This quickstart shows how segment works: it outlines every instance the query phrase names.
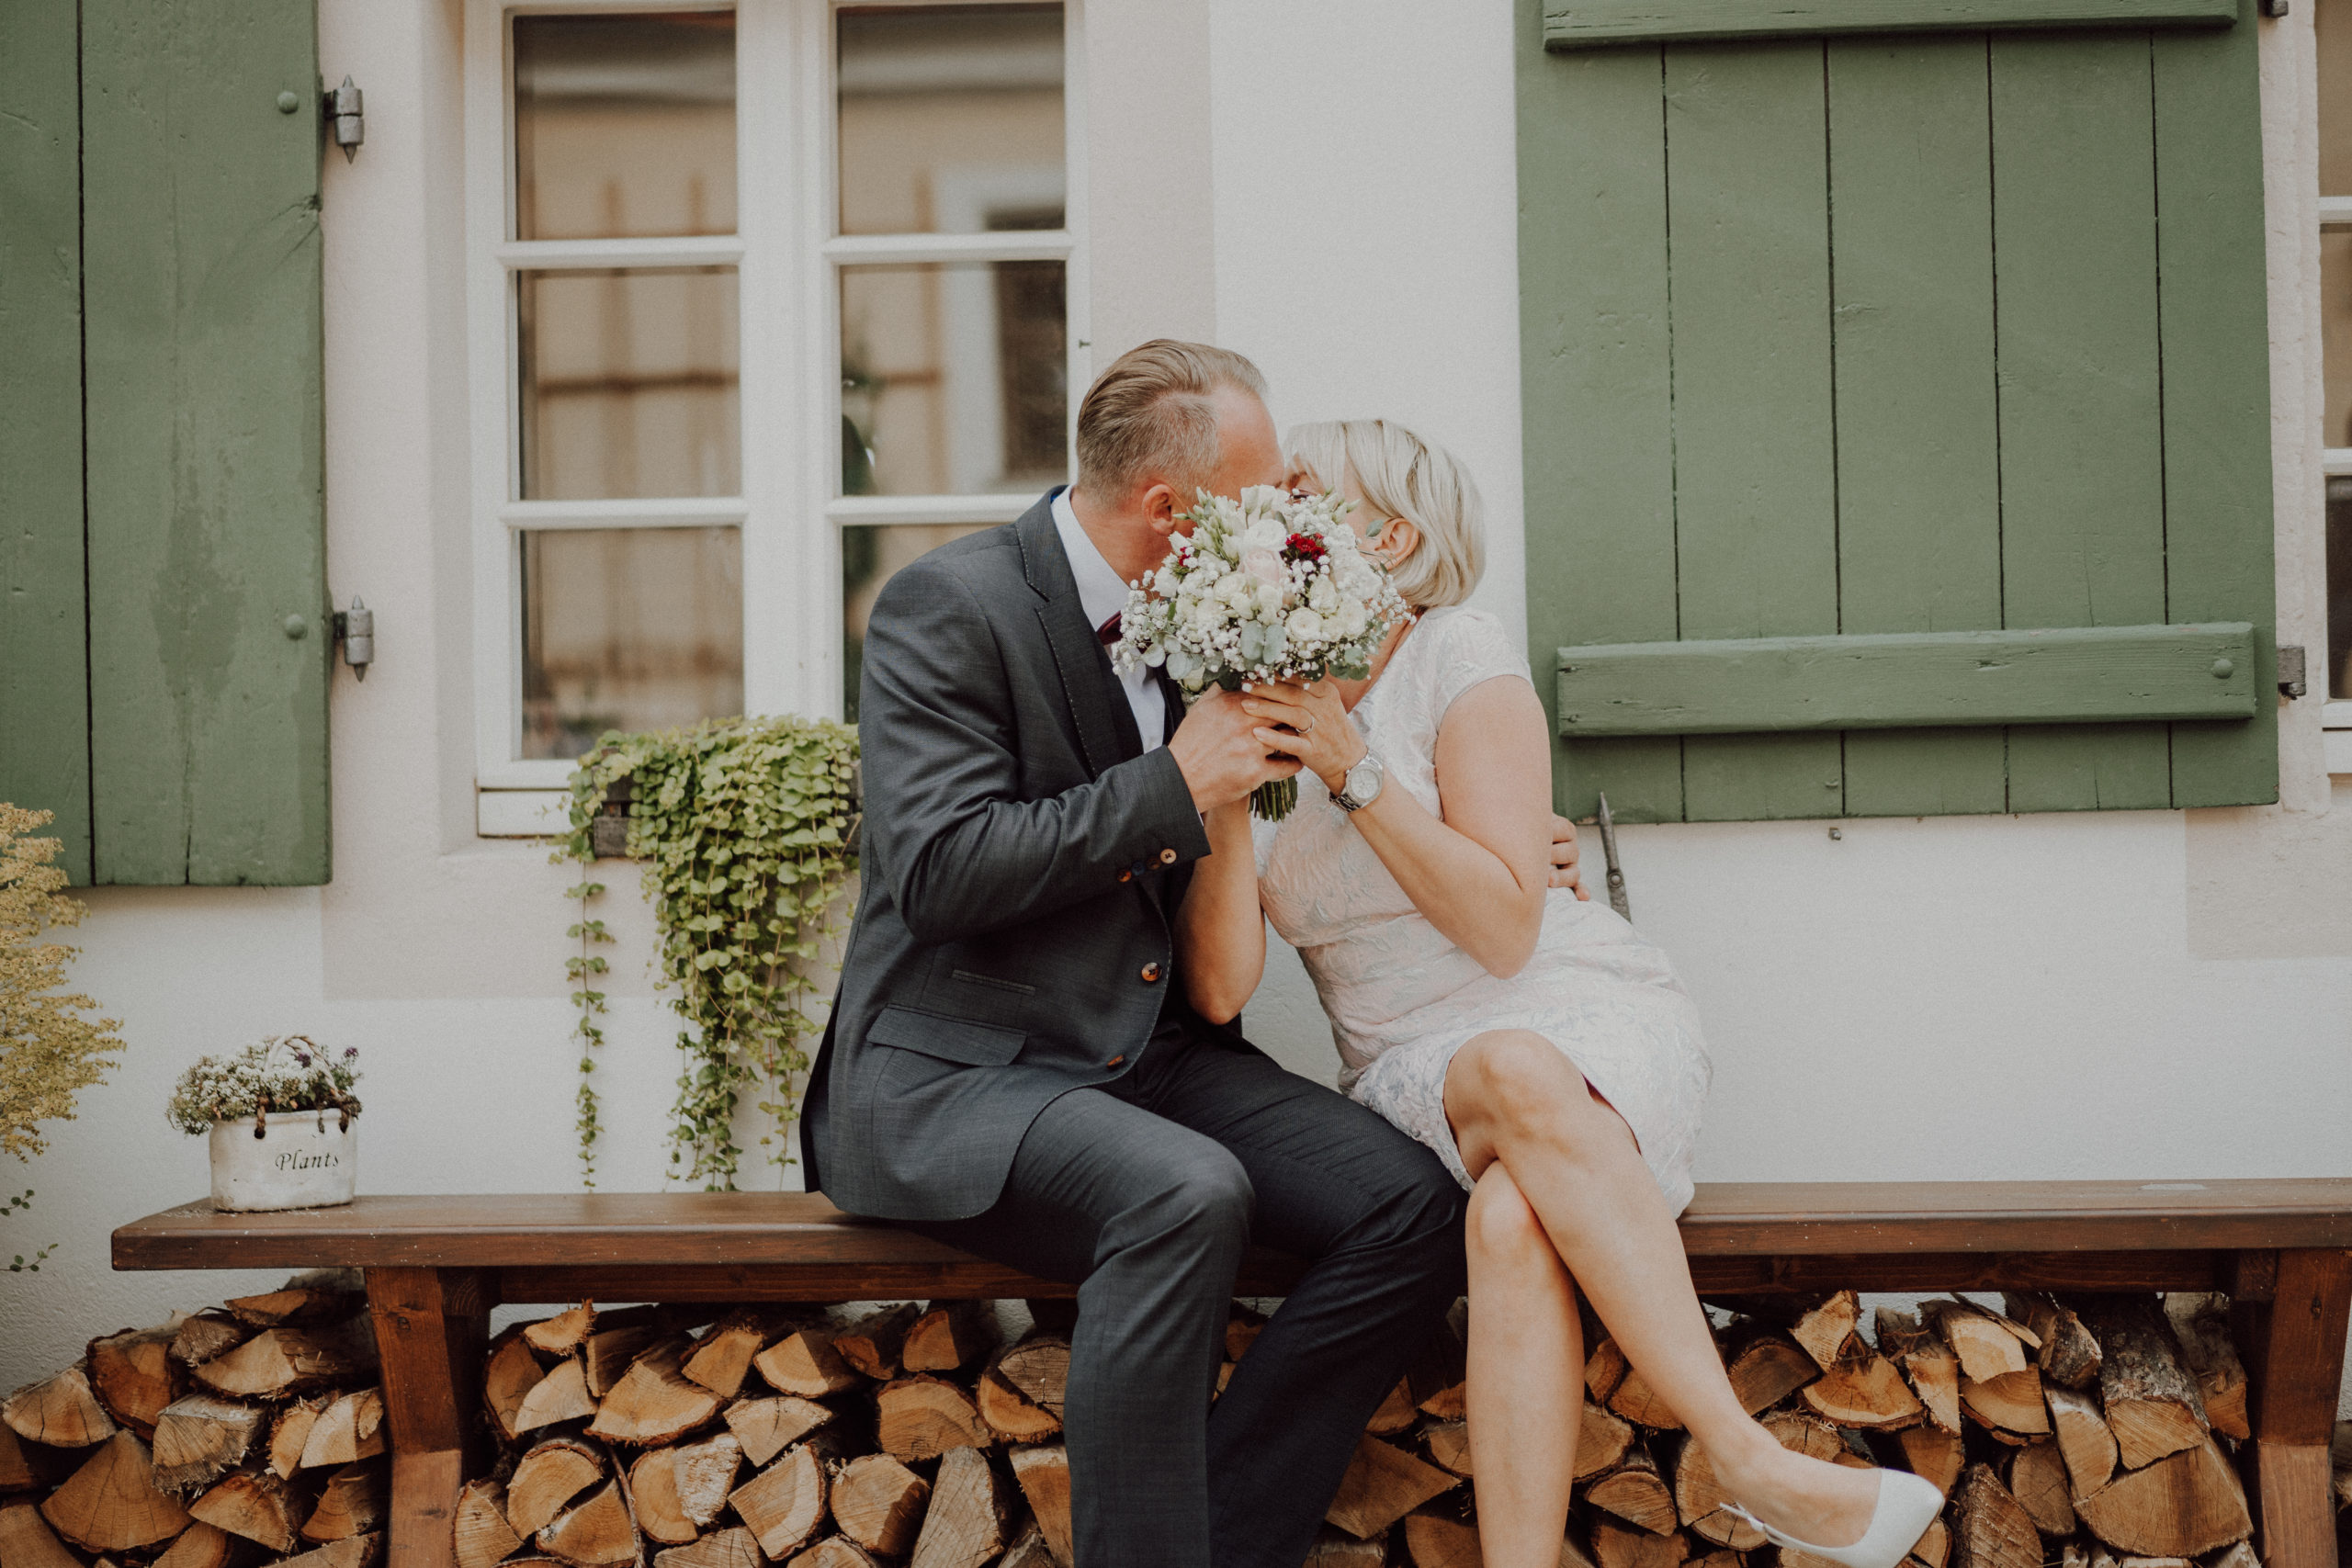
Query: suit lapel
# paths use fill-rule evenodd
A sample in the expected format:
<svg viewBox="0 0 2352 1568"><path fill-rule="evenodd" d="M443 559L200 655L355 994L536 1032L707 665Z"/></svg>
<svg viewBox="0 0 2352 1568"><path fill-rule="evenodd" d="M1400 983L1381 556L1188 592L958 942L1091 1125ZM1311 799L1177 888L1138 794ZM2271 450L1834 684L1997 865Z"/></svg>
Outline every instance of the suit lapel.
<svg viewBox="0 0 2352 1568"><path fill-rule="evenodd" d="M1042 601L1035 609L1053 656L1089 774L1098 777L1117 762L1140 752L1142 746L1094 628L1086 619L1069 565L1051 513L1050 495L1032 507L1014 525L1023 554L1024 577Z"/></svg>

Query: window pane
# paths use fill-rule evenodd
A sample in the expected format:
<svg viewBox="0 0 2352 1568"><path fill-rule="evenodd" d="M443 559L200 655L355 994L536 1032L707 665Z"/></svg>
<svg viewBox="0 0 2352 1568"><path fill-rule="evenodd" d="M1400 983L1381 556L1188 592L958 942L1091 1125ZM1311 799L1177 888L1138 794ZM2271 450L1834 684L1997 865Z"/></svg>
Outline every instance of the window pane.
<svg viewBox="0 0 2352 1568"><path fill-rule="evenodd" d="M2317 0L2314 19L2317 60L2320 191L2324 196L2352 196L2352 0Z"/></svg>
<svg viewBox="0 0 2352 1568"><path fill-rule="evenodd" d="M842 356L844 419L844 493L915 494L1027 493L1064 481L1067 471L1067 375L1063 264L1058 261L901 265L844 267L842 276Z"/></svg>
<svg viewBox="0 0 2352 1568"><path fill-rule="evenodd" d="M864 637L874 602L888 580L903 567L944 544L989 525L853 525L842 529L844 659L844 713L849 723L857 721Z"/></svg>
<svg viewBox="0 0 2352 1568"><path fill-rule="evenodd" d="M2325 414L2322 443L2328 447L2352 446L2352 230L2324 230L2321 236L2321 282Z"/></svg>
<svg viewBox="0 0 2352 1568"><path fill-rule="evenodd" d="M742 712L742 582L740 531L732 526L533 531L523 534L523 757L566 758L583 754L605 730L638 731L680 726Z"/></svg>
<svg viewBox="0 0 2352 1568"><path fill-rule="evenodd" d="M732 269L705 269L524 273L519 277L523 496L565 500L732 495L740 491L738 289Z"/></svg>
<svg viewBox="0 0 2352 1568"><path fill-rule="evenodd" d="M736 228L735 38L731 11L517 17L514 20L516 235L525 240L729 233Z"/></svg>
<svg viewBox="0 0 2352 1568"><path fill-rule="evenodd" d="M1061 228L1065 198L1062 15L1058 5L852 11L839 17L840 229L845 234Z"/></svg>

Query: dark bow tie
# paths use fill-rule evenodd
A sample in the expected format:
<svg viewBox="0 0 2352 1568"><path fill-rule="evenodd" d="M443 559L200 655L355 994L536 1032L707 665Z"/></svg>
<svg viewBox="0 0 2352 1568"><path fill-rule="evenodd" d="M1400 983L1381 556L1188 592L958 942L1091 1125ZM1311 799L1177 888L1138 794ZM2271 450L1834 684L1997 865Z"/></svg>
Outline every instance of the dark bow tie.
<svg viewBox="0 0 2352 1568"><path fill-rule="evenodd" d="M1122 614L1116 612L1097 629L1098 640L1106 647L1115 644L1122 637Z"/></svg>

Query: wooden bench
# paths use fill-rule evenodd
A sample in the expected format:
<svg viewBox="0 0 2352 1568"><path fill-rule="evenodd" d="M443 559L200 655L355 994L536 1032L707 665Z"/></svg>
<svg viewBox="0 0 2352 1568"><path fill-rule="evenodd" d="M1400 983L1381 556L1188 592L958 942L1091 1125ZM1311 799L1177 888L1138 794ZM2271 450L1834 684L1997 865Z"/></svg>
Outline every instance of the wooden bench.
<svg viewBox="0 0 2352 1568"><path fill-rule="evenodd" d="M166 1211L116 1231L112 1257L117 1269L362 1268L379 1347L393 1459L390 1568L452 1568L451 1509L463 1478L488 1466L480 1387L491 1308L501 1303L659 1301L834 1301L1069 1296L1069 1287L1021 1275L893 1226L843 1215L819 1196L734 1193L364 1197L349 1207L254 1215L216 1213L206 1201ZM1702 1293L1980 1290L2227 1291L2251 1386L2253 1441L2244 1446L2261 1556L2269 1568L2334 1568L2336 1558L2328 1452L2352 1303L2352 1179L2300 1180L1702 1185L1680 1228ZM1258 1251L1246 1263L1237 1294L1282 1295L1297 1270L1288 1258Z"/></svg>

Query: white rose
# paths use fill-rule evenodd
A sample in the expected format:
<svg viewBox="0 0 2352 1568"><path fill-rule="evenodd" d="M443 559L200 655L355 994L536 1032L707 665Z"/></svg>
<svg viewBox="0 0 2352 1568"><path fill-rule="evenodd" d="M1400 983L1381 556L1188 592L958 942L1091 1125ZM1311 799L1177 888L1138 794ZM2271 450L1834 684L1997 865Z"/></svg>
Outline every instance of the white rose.
<svg viewBox="0 0 2352 1568"><path fill-rule="evenodd" d="M1260 615L1270 621L1279 616L1284 598L1283 589L1280 585L1272 583L1261 583L1256 590L1256 604Z"/></svg>
<svg viewBox="0 0 2352 1568"><path fill-rule="evenodd" d="M1173 598L1179 591L1179 578L1171 568L1163 565L1158 571L1153 580L1154 591L1163 599Z"/></svg>
<svg viewBox="0 0 2352 1568"><path fill-rule="evenodd" d="M1353 637L1362 635L1368 626L1368 616L1363 603L1356 601L1348 601L1340 606L1336 617L1340 636L1344 637Z"/></svg>
<svg viewBox="0 0 2352 1568"><path fill-rule="evenodd" d="M1295 644L1307 644L1320 639L1325 632L1321 617L1312 609L1302 607L1292 612L1284 625L1289 637Z"/></svg>
<svg viewBox="0 0 2352 1568"><path fill-rule="evenodd" d="M1319 575L1314 580L1307 595L1307 604L1317 611L1328 613L1336 608L1339 603L1339 596L1335 586L1328 575Z"/></svg>
<svg viewBox="0 0 2352 1568"><path fill-rule="evenodd" d="M1228 605L1238 607L1249 602L1257 584L1250 578L1238 572L1219 580L1215 591L1215 597Z"/></svg>
<svg viewBox="0 0 2352 1568"><path fill-rule="evenodd" d="M1250 524L1239 540L1245 549L1266 549L1278 551L1287 537L1283 523L1275 518L1261 518Z"/></svg>
<svg viewBox="0 0 2352 1568"><path fill-rule="evenodd" d="M1283 585L1287 578L1278 549L1253 545L1244 552L1240 561L1240 572L1262 584Z"/></svg>

